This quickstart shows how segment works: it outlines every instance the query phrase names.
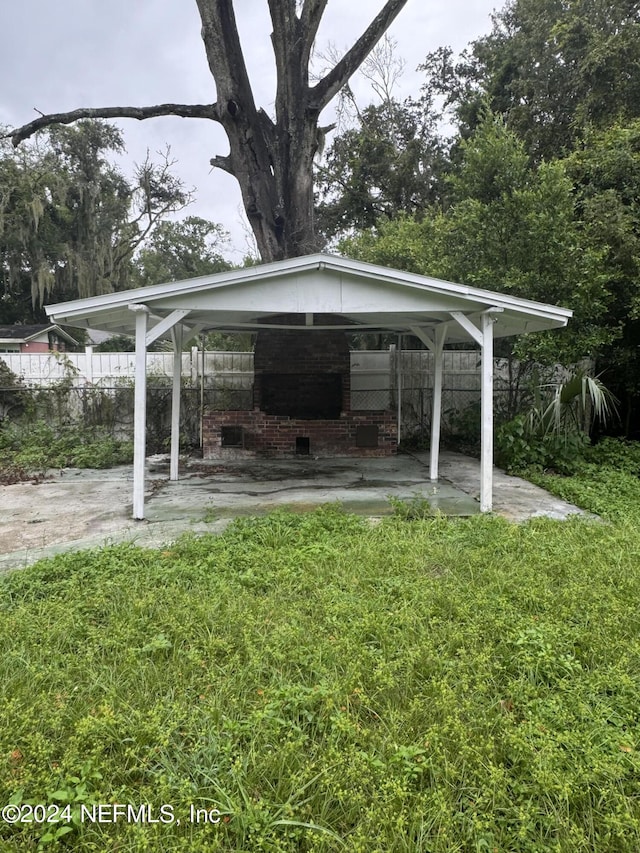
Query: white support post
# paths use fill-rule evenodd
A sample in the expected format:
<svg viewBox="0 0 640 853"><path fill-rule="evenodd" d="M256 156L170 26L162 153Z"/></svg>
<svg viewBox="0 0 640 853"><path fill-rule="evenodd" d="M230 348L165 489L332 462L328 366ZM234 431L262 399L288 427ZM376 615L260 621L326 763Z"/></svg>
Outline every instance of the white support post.
<svg viewBox="0 0 640 853"><path fill-rule="evenodd" d="M205 393L204 395L205 371L205 340L203 335L201 342L201 364L200 387L200 409L199 432L200 446L201 450L204 450L204 428L203 430L204 422L204 401Z"/></svg>
<svg viewBox="0 0 640 853"><path fill-rule="evenodd" d="M436 327L435 336L431 337L424 330L417 326L410 327L411 332L428 347L434 356L434 381L432 407L430 451L430 478L433 482L438 480L439 455L441 428L442 396L443 361L443 348L447 332L447 322L443 322Z"/></svg>
<svg viewBox="0 0 640 853"><path fill-rule="evenodd" d="M490 512L492 508L493 486L493 332L494 318L490 312L486 312L481 315L481 330L482 334L481 353L481 475L480 506L481 512Z"/></svg>
<svg viewBox="0 0 640 853"><path fill-rule="evenodd" d="M148 310L146 306L136 304L128 307L136 313L135 322L135 385L134 408L134 453L133 476L133 518L139 520L144 519L145 466L146 448L146 339Z"/></svg>
<svg viewBox="0 0 640 853"><path fill-rule="evenodd" d="M398 341L396 353L396 369L397 373L396 377L397 395L397 444L399 445L401 441L402 417L402 335L398 335Z"/></svg>
<svg viewBox="0 0 640 853"><path fill-rule="evenodd" d="M481 512L490 512L492 508L493 486L493 346L495 315L504 311L502 307L492 306L480 313L480 328L468 317L461 312L453 311L449 313L481 348L481 467L480 506Z"/></svg>
<svg viewBox="0 0 640 853"><path fill-rule="evenodd" d="M446 325L440 325L436 331L435 346L433 350L434 356L434 378L431 425L430 450L430 478L433 482L438 480L439 457L441 426L442 398L443 368L443 348L446 335Z"/></svg>
<svg viewBox="0 0 640 853"><path fill-rule="evenodd" d="M179 450L180 428L181 383L182 363L182 350L183 330L181 325L177 324L172 330L173 354L171 421L170 469L170 480L175 481L179 480Z"/></svg>

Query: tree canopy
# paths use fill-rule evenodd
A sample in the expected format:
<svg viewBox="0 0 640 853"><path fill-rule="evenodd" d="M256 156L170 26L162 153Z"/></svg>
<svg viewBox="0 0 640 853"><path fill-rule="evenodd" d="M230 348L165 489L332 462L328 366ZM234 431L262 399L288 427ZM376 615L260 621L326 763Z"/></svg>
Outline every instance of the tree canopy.
<svg viewBox="0 0 640 853"><path fill-rule="evenodd" d="M575 317L568 329L548 336L537 335L520 349L544 361L577 360L610 340L612 334L601 325L600 319L609 299L602 273L601 253L587 241L575 216L573 185L562 163L557 162L530 169L523 142L499 118L487 113L473 135L462 144L460 168L448 178L451 203L445 208L434 208L423 218L403 217L377 223L377 228L341 244L344 251L361 259L536 300L574 307Z"/></svg>
<svg viewBox="0 0 640 853"><path fill-rule="evenodd" d="M357 125L338 135L327 151L324 161L318 168L318 201L317 214L319 231L329 239L371 227L381 220L392 219L400 214L422 215L429 206L441 198L444 189L443 178L447 163L445 147L436 130L436 118L422 101L408 99L401 101L390 99L378 105L370 105L359 112Z"/></svg>
<svg viewBox="0 0 640 853"><path fill-rule="evenodd" d="M621 400L628 434L640 408L640 316L638 283L640 270L640 189L638 124L640 105L640 11L637 3L619 0L606 4L593 0L513 0L494 16L493 30L457 57L445 46L427 56L423 67L426 77L422 94L427 104L438 103L455 127L448 140L441 140L446 159L435 199L425 210L407 210L408 216L382 216L342 246L346 251L371 260L571 307L575 316L565 333L519 342L519 350L540 358L565 360L592 357ZM350 194L336 183L336 190L346 205ZM389 147L394 133L383 125Z"/></svg>
<svg viewBox="0 0 640 853"><path fill-rule="evenodd" d="M165 220L158 225L137 255L134 265L134 278L137 285L142 286L171 281L176 281L223 271L231 267L222 253L227 236L221 226L197 216L188 216L180 221Z"/></svg>
<svg viewBox="0 0 640 853"><path fill-rule="evenodd" d="M613 121L631 119L640 116L640 8L635 0L511 0L493 16L493 31L474 42L457 59L450 48L442 47L428 56L423 67L428 75L427 88L443 96L458 118L464 136L477 125L484 106L503 117L523 141L530 156L537 160L568 154L587 127L605 127Z"/></svg>
<svg viewBox="0 0 640 853"><path fill-rule="evenodd" d="M130 286L131 263L135 252L162 217L185 207L191 196L172 172L168 157L156 164L148 160L137 167L130 180L109 159L124 149L121 131L103 122L85 120L72 127L53 127L34 143L13 151L5 144L0 151L0 274L2 278L2 322L26 322L43 320L42 306L44 299L59 301L109 292Z"/></svg>

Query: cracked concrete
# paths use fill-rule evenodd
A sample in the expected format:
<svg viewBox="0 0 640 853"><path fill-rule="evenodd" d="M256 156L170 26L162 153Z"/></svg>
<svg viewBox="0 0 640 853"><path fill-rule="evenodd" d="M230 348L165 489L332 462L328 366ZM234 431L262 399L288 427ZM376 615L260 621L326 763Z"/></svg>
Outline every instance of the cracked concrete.
<svg viewBox="0 0 640 853"><path fill-rule="evenodd" d="M225 463L187 462L178 482L168 481L168 459L155 457L148 460L146 521L131 520L132 469L128 465L105 471L70 469L52 472L50 478L38 484L21 484L0 487L0 569L18 567L69 549L90 548L118 542L130 542L156 548L188 530L198 533L221 531L232 517L266 512L277 507L289 506L301 511L332 501L339 501L350 511L376 518L394 511L390 499L427 499L433 508L450 515L470 515L479 512L479 460L444 451L440 460L440 479L436 484L429 480L428 453L404 454L380 459L311 459L305 456L287 460L244 460ZM516 522L542 515L560 519L582 511L523 480L494 469L494 511Z"/></svg>

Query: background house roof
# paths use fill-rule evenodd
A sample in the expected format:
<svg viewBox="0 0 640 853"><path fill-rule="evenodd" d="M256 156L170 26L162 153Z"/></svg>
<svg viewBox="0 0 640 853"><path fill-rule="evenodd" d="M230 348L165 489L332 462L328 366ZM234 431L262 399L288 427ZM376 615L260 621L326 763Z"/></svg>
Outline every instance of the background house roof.
<svg viewBox="0 0 640 853"><path fill-rule="evenodd" d="M415 327L427 332L444 322L451 324L447 331L447 342L471 341L472 337L461 325L452 320L451 312L459 312L472 319L490 308L497 308L494 336L500 337L566 326L572 312L568 309L518 298L502 293L489 291L327 254L315 254L201 277L47 306L47 314L54 321L73 326L90 327L116 334L134 334L135 316L129 305L146 305L150 312L152 325L177 310L189 312L182 322L206 331L254 331L264 328L322 328L322 315L338 315L345 329L352 331L392 331L408 333Z"/></svg>
<svg viewBox="0 0 640 853"><path fill-rule="evenodd" d="M20 325L0 326L0 342L27 343L41 336L52 332L59 337L74 345L78 345L78 341L58 326L54 324L34 324L32 325Z"/></svg>

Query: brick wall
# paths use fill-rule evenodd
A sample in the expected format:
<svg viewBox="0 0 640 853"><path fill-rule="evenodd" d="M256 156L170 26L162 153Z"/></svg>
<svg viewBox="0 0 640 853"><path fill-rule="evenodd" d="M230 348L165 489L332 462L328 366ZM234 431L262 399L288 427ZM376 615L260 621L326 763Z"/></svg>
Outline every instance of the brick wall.
<svg viewBox="0 0 640 853"><path fill-rule="evenodd" d="M249 457L254 456L281 458L307 454L316 457L364 456L373 457L393 455L397 450L397 423L395 414L389 411L345 412L339 419L325 420L306 420L266 414L258 410L250 411L221 411L206 413L203 418L203 456L208 459ZM372 445L372 438L377 439L377 446L358 446L364 444ZM232 439L233 444L224 444L223 437Z"/></svg>
<svg viewBox="0 0 640 853"><path fill-rule="evenodd" d="M253 411L220 411L205 413L203 420L203 454L205 458L235 458L247 456L288 457L299 455L321 456L388 456L397 451L397 424L395 414L389 411L350 411L350 352L345 331L326 329L321 331L265 329L257 335L254 356L254 374ZM304 324L304 315L270 318L271 323ZM315 315L314 324L325 326L343 322L341 318Z"/></svg>

